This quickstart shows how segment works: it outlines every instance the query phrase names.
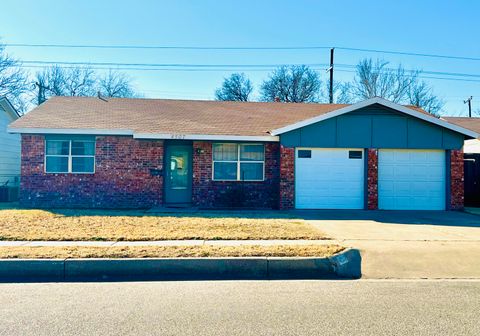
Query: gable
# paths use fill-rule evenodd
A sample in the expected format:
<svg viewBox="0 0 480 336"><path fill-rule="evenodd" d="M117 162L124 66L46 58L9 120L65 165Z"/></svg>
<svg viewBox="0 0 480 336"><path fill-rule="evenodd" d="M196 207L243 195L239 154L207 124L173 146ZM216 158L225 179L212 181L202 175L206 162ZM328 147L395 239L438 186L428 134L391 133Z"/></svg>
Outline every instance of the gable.
<svg viewBox="0 0 480 336"><path fill-rule="evenodd" d="M374 104L344 114L298 128L280 135L280 141L284 146L293 147L309 147L342 148L348 147L359 148L398 148L421 149L460 149L463 145L465 135L397 111L379 104Z"/></svg>
<svg viewBox="0 0 480 336"><path fill-rule="evenodd" d="M4 118L9 118L7 119L11 122L17 119L18 119L19 116L17 112L8 100L4 97L0 97L0 114L2 114Z"/></svg>

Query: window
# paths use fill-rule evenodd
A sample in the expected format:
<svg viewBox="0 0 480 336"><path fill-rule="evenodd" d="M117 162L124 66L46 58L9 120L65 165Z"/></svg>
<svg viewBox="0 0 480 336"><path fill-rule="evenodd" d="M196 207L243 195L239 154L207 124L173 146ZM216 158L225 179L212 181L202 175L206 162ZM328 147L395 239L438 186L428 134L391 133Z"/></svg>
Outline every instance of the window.
<svg viewBox="0 0 480 336"><path fill-rule="evenodd" d="M260 144L247 144L225 143L219 144L213 144L213 180L238 181L264 181L264 145Z"/></svg>
<svg viewBox="0 0 480 336"><path fill-rule="evenodd" d="M349 159L362 159L362 151L358 151L353 150L349 151Z"/></svg>
<svg viewBox="0 0 480 336"><path fill-rule="evenodd" d="M311 150L298 150L298 158L311 158Z"/></svg>
<svg viewBox="0 0 480 336"><path fill-rule="evenodd" d="M46 140L45 159L45 171L48 173L94 173L95 157L95 140L80 140L48 139Z"/></svg>

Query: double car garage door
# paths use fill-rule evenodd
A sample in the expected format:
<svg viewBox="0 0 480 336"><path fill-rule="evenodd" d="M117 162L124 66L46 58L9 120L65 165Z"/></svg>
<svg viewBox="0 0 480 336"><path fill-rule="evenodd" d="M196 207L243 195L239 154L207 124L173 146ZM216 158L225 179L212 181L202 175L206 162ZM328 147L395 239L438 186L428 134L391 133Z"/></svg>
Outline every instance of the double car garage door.
<svg viewBox="0 0 480 336"><path fill-rule="evenodd" d="M300 148L296 150L295 176L295 200L296 208L303 209L363 209L365 205L365 194L366 183L365 178L366 160L363 149L342 148L338 149ZM437 150L386 150L379 150L378 165L378 195L379 209L392 210L445 210L446 173L445 151Z"/></svg>

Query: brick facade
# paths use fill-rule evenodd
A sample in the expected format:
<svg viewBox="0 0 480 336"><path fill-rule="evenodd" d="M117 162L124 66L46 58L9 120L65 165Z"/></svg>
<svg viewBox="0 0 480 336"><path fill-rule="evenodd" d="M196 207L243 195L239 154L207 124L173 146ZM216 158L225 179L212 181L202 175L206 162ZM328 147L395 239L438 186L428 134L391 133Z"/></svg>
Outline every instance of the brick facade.
<svg viewBox="0 0 480 336"><path fill-rule="evenodd" d="M162 170L163 166L163 140L136 140L131 137L101 136L96 137L95 174L66 174L62 173L48 174L44 173L44 136L34 135L22 135L22 152L20 200L22 205L32 207L114 208L146 208L162 204L163 186L163 176L152 176L150 169Z"/></svg>
<svg viewBox="0 0 480 336"><path fill-rule="evenodd" d="M48 174L44 173L44 135L22 135L22 152L20 201L22 205L29 207L114 208L146 208L163 205L163 174L152 174L152 170L163 171L164 144L163 140L139 140L124 136L96 136L95 174L66 174L60 173ZM270 208L291 209L295 208L295 149L282 146L278 143L265 143L265 180L256 182L220 181L212 181L212 143L204 141L193 141L193 171L192 204L202 208ZM451 150L450 155L450 199L449 208L453 210L463 209L464 204L463 150ZM367 166L367 194L366 207L371 210L378 209L378 149L368 149Z"/></svg>
<svg viewBox="0 0 480 336"><path fill-rule="evenodd" d="M378 209L378 149L368 149L367 162L367 209L374 210Z"/></svg>
<svg viewBox="0 0 480 336"><path fill-rule="evenodd" d="M248 208L274 208L278 207L279 154L279 143L265 143L265 180L252 182L248 181L243 182L235 181L212 181L212 142L193 141L193 182L192 197L193 205L203 208L229 208L233 207Z"/></svg>
<svg viewBox="0 0 480 336"><path fill-rule="evenodd" d="M464 208L464 159L463 150L451 150L450 153L450 210L460 210Z"/></svg>
<svg viewBox="0 0 480 336"><path fill-rule="evenodd" d="M295 206L295 172L294 168L295 162L295 149L282 146L280 148L280 192L279 209L293 209Z"/></svg>

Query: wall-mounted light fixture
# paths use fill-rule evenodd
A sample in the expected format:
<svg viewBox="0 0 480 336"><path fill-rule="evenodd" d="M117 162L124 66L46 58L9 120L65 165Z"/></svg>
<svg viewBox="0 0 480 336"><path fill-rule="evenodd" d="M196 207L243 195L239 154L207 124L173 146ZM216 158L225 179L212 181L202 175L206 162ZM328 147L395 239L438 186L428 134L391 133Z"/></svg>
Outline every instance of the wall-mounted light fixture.
<svg viewBox="0 0 480 336"><path fill-rule="evenodd" d="M196 148L196 154L203 154L205 151L203 148Z"/></svg>

